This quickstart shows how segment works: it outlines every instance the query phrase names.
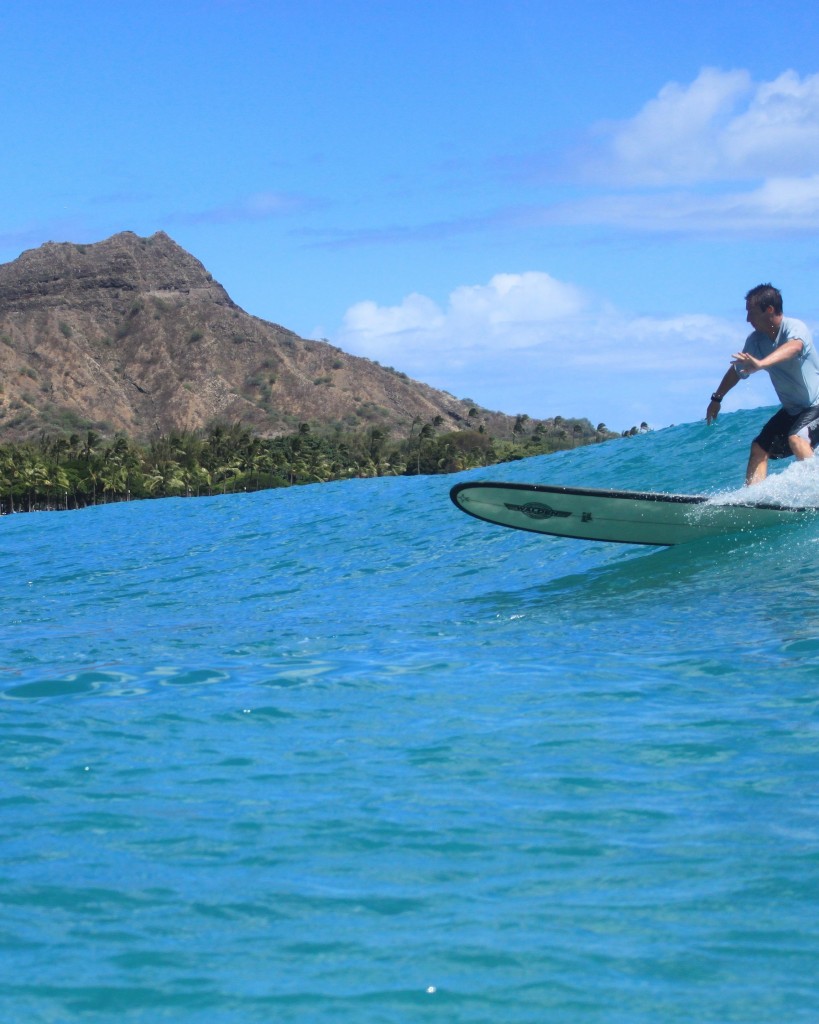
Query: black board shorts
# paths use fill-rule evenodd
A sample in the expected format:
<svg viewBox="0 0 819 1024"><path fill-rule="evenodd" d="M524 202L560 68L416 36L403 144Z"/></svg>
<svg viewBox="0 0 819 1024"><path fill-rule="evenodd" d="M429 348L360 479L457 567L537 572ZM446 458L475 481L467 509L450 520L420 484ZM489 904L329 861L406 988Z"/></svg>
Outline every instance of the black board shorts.
<svg viewBox="0 0 819 1024"><path fill-rule="evenodd" d="M793 454L788 441L789 436L798 435L809 441L813 449L819 444L819 406L814 406L794 415L782 408L765 424L759 434L754 440L768 455L772 459L788 458Z"/></svg>

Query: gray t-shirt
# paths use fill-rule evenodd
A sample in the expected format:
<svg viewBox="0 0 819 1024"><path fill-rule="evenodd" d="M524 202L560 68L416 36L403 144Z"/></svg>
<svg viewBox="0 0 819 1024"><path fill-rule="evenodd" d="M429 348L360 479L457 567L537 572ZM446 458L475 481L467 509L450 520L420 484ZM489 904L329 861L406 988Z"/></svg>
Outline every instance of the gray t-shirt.
<svg viewBox="0 0 819 1024"><path fill-rule="evenodd" d="M764 332L754 331L748 336L743 350L758 359L763 359L789 340L801 339L803 346L801 353L795 357L770 367L766 368L778 397L787 412L795 415L805 409L819 405L819 356L814 346L811 333L804 322L794 318L783 317L777 336L773 340Z"/></svg>

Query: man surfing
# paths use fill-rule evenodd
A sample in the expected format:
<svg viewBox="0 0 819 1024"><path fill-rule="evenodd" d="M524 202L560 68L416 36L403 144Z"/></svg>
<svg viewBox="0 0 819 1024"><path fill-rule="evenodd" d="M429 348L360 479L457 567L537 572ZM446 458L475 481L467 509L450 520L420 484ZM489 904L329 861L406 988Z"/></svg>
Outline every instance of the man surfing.
<svg viewBox="0 0 819 1024"><path fill-rule="evenodd" d="M732 362L708 405L706 419L709 424L716 420L724 397L739 381L760 370L768 372L782 407L764 426L752 443L746 474L746 486L761 481L767 476L768 460L794 456L799 460L812 458L814 448L819 442L819 356L814 346L811 333L803 321L783 316L782 294L770 284L760 284L746 294L747 321L754 329L746 340L743 351L732 356Z"/></svg>

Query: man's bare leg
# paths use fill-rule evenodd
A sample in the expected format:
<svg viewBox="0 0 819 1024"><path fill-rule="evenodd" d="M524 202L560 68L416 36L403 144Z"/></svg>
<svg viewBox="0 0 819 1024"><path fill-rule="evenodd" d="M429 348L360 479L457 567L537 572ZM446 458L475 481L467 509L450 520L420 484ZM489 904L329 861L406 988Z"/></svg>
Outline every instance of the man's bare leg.
<svg viewBox="0 0 819 1024"><path fill-rule="evenodd" d="M746 486L760 482L766 478L767 474L768 458L768 454L755 441L752 442L751 451L746 472Z"/></svg>
<svg viewBox="0 0 819 1024"><path fill-rule="evenodd" d="M810 445L809 441L797 435L793 435L788 438L790 447L797 460L802 461L813 457L813 450Z"/></svg>

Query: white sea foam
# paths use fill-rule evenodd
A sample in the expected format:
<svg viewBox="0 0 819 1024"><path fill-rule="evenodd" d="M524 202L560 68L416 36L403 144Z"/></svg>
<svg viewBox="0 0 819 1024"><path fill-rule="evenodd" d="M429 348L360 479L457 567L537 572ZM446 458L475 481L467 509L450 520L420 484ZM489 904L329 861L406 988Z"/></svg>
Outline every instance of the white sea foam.
<svg viewBox="0 0 819 1024"><path fill-rule="evenodd" d="M819 506L819 457L813 459L791 463L781 472L770 475L762 482L746 487L715 494L709 498L709 504L726 505L753 502L773 503L789 507L802 507Z"/></svg>

